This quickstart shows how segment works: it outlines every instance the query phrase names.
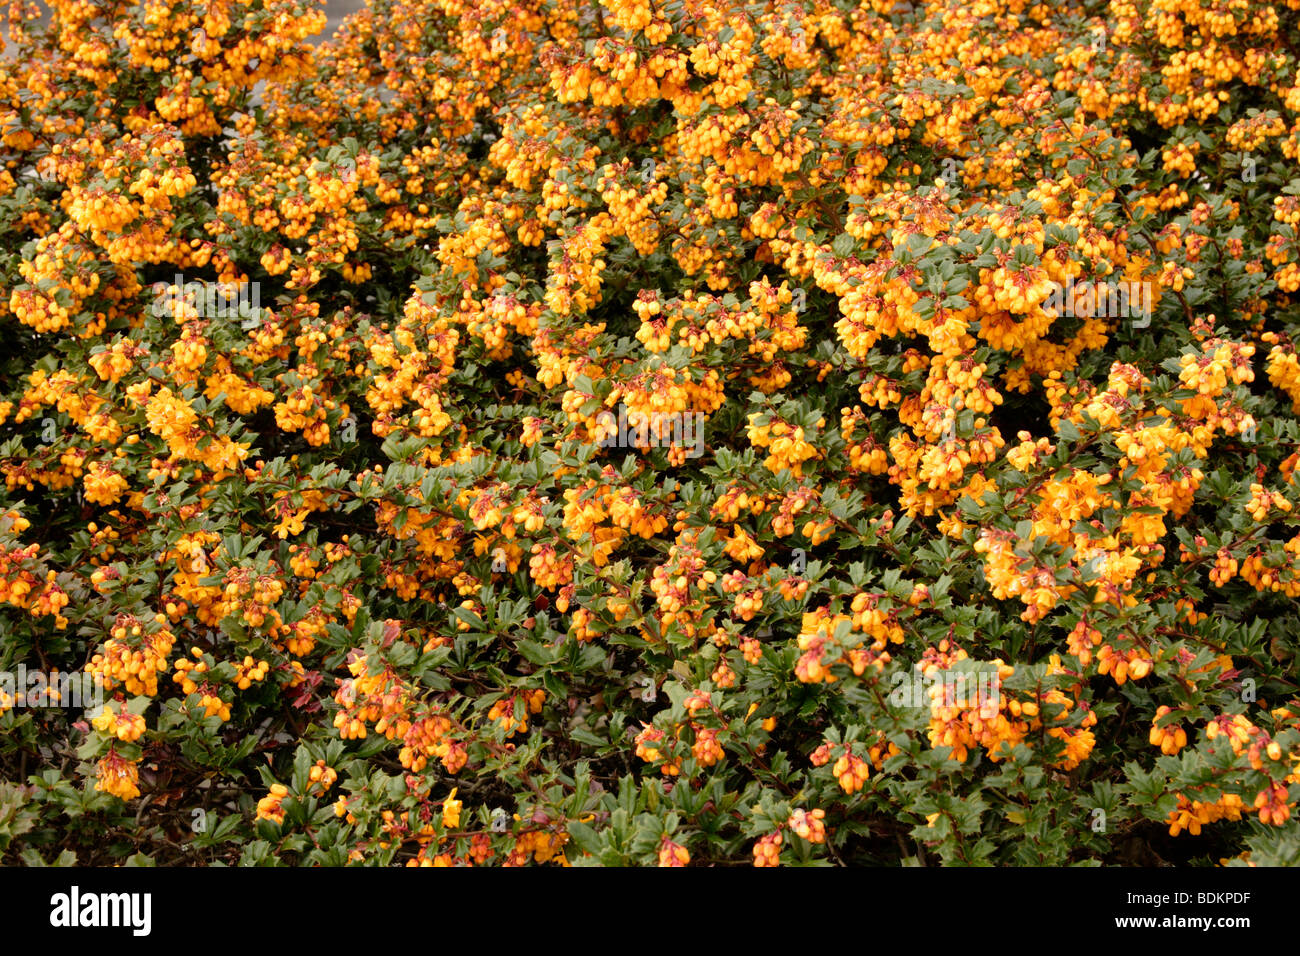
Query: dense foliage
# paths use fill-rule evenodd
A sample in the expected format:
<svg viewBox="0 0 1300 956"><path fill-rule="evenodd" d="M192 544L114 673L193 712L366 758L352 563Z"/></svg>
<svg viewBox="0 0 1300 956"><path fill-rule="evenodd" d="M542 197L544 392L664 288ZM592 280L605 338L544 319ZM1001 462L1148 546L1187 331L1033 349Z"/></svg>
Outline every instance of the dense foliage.
<svg viewBox="0 0 1300 956"><path fill-rule="evenodd" d="M0 859L31 864L846 864L1285 863L1298 861L1300 493L1300 303L1300 0L694 2L679 0L375 0L318 47L324 12L305 0L52 0L10 3L0 77L0 668L96 674L109 699L84 713L12 692L0 695Z"/></svg>

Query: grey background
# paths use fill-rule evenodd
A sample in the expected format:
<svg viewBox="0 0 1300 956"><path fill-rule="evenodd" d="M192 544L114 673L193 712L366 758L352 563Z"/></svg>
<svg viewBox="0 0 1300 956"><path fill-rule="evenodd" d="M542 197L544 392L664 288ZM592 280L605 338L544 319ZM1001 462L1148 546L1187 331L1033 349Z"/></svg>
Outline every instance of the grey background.
<svg viewBox="0 0 1300 956"><path fill-rule="evenodd" d="M316 38L317 42L326 39L331 36L344 17L366 6L366 0L326 0L325 9L329 21L320 35Z"/></svg>

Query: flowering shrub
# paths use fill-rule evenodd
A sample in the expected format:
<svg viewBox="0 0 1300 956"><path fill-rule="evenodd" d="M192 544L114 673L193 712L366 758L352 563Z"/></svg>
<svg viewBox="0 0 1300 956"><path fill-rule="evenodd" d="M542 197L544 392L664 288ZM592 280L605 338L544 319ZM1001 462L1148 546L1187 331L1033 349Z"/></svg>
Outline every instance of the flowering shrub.
<svg viewBox="0 0 1300 956"><path fill-rule="evenodd" d="M26 863L519 865L1297 863L1300 748L1300 488L1300 235L1300 3L803 0L764 4L678 0L374 0L318 47L325 14L308 0L50 0L48 15L10 3L0 75L0 460L0 666L94 674L107 699L85 713L0 694L0 853Z"/></svg>

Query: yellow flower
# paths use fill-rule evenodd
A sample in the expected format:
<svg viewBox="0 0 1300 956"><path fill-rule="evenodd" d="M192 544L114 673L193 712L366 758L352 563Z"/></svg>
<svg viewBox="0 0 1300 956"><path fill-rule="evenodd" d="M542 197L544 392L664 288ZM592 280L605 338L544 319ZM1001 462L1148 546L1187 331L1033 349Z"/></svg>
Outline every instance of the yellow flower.
<svg viewBox="0 0 1300 956"><path fill-rule="evenodd" d="M454 830L459 826L462 807L462 802L455 798L459 788L453 788L443 804L442 822L444 827L449 830Z"/></svg>

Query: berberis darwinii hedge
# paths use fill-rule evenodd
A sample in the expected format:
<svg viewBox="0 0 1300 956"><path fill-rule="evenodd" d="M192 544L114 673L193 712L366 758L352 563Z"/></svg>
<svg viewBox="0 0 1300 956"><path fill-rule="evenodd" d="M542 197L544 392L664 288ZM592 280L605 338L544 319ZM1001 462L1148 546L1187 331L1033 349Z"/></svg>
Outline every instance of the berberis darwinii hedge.
<svg viewBox="0 0 1300 956"><path fill-rule="evenodd" d="M7 862L207 864L1272 864L1298 861L1300 490L1300 304L1300 0L690 2L685 0L375 0L322 44L323 8L299 0L57 0L10 4L0 71L0 712L0 858Z"/></svg>

